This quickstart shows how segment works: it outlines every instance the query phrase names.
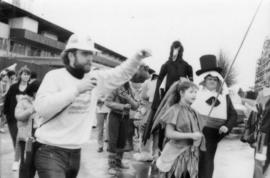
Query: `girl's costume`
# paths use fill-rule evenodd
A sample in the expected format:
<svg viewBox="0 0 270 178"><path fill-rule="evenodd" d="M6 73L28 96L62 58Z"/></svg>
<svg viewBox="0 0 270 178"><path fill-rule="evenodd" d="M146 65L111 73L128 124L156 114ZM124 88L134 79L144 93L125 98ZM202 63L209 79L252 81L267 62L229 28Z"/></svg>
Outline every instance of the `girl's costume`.
<svg viewBox="0 0 270 178"><path fill-rule="evenodd" d="M195 142L191 139L175 140L170 140L166 139L166 143L160 157L158 159L156 164L158 168L161 172L166 172L168 177L174 176L177 178L181 178L182 175L188 172L191 178L198 178L198 172L199 150L205 150L205 141L203 137L201 140ZM180 102L181 103L174 104L174 95L178 82L175 82L166 94L163 100L160 105L155 116L155 120L152 131L156 126L161 124L164 128L166 124L170 124L174 125L177 131L185 133L198 132L202 131L202 122L199 116L196 111L189 106Z"/></svg>

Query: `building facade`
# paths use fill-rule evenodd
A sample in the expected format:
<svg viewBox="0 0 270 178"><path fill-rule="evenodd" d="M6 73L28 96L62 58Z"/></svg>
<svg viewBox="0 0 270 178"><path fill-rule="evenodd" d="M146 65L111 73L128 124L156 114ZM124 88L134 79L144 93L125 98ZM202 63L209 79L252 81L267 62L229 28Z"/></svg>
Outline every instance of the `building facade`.
<svg viewBox="0 0 270 178"><path fill-rule="evenodd" d="M270 79L270 39L268 36L265 41L264 41L262 53L260 58L258 59L256 68L255 85L255 91L257 92L263 89L264 85L265 86L270 84L266 82Z"/></svg>
<svg viewBox="0 0 270 178"><path fill-rule="evenodd" d="M25 60L28 59L33 63L41 64L40 63L42 60L45 66L47 61L49 65L51 60L60 60L60 53L65 47L66 42L73 32L70 31L48 21L26 10L23 5L19 0L13 0L11 4L5 1L0 1L0 57L23 59ZM117 65L126 60L126 57L120 54L97 43L95 43L95 48L99 50L100 54L94 59L94 63L96 63L96 67L113 67ZM57 63L61 64L61 61Z"/></svg>

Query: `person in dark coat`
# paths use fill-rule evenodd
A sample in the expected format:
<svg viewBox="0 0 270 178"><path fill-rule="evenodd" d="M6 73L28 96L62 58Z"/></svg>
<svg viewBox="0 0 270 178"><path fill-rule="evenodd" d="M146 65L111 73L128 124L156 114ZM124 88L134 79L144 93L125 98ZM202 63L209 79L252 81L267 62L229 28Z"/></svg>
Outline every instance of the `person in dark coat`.
<svg viewBox="0 0 270 178"><path fill-rule="evenodd" d="M261 122L258 122L260 130L256 140L255 149L254 171L253 178L268 178L270 175L270 96L269 91L270 93L270 88L266 87L259 94L259 95L256 100L257 104L258 111L260 118Z"/></svg>
<svg viewBox="0 0 270 178"><path fill-rule="evenodd" d="M17 132L17 123L16 119L14 115L15 109L17 102L16 96L18 95L25 94L26 89L28 85L28 83L30 76L30 69L25 66L21 68L18 74L19 78L17 83L13 84L9 89L4 102L4 114L6 115L8 127L9 128L13 144L14 148L15 147Z"/></svg>
<svg viewBox="0 0 270 178"><path fill-rule="evenodd" d="M222 68L217 67L216 56L212 55L205 55L200 58L201 69L196 72L199 78L200 84L200 88L197 94L197 97L195 101L192 105L192 108L196 110L200 115L203 120L204 124L203 133L206 139L206 151L200 151L199 166L199 178L212 178L214 170L214 160L216 151L219 143L232 129L236 125L237 117L237 113L234 107L230 98L228 89L226 83L222 84L224 80L221 74Z"/></svg>
<svg viewBox="0 0 270 178"><path fill-rule="evenodd" d="M171 46L170 51L169 58L161 67L161 68L157 82L154 98L152 106L152 111L150 115L149 113L149 117L147 122L145 131L143 135L143 142L146 143L146 140L150 138L154 115L162 99L165 94L169 89L172 84L180 79L180 77L187 78L192 81L193 81L193 70L191 66L183 59L183 54L184 50L183 46L180 41L174 41ZM159 141L157 142L160 148L162 147L164 135L164 131L160 131L159 133L155 133L159 135ZM165 90L161 93L160 92L160 88L162 83L165 78L166 78ZM156 135L155 138L157 138Z"/></svg>
<svg viewBox="0 0 270 178"><path fill-rule="evenodd" d="M12 140L13 145L15 150L15 158L14 162L12 166L12 170L14 171L18 170L19 166L20 152L19 150L16 150L16 143L19 144L16 141L17 134L18 132L17 121L15 117L15 108L17 104L17 96L20 95L24 95L28 85L28 82L30 78L30 70L28 67L24 66L19 71L18 75L19 77L18 82L12 85L11 86L8 91L4 102L4 114L6 115L7 123Z"/></svg>

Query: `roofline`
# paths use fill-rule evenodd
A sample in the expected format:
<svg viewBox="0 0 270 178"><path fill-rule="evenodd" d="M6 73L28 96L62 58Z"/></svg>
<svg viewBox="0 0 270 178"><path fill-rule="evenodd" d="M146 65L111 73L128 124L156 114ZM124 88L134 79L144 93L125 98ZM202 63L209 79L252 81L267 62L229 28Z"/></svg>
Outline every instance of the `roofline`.
<svg viewBox="0 0 270 178"><path fill-rule="evenodd" d="M74 33L64 28L49 21L34 14L19 7L9 3L5 1L0 1L1 4L5 4L11 7L13 7L20 12L40 22L47 24L51 26L53 26L57 28L66 32L66 33L70 33L70 35Z"/></svg>
<svg viewBox="0 0 270 178"><path fill-rule="evenodd" d="M5 1L2 1L0 0L0 4L4 4L13 8L14 8L23 14L32 18L37 21L49 26L53 26L53 27L58 29L59 30L64 31L70 35L71 35L75 32L72 32L64 28L53 23L38 16L34 14L19 7ZM124 61L128 58L112 50L101 45L102 44L95 43L95 48L96 48L102 51L102 50L107 51L111 54L115 56L120 58L123 62Z"/></svg>
<svg viewBox="0 0 270 178"><path fill-rule="evenodd" d="M123 61L127 59L128 58L114 51L112 51L112 50L105 47L97 43L95 43L95 48L98 48L96 49L103 51L101 50L107 51L118 57Z"/></svg>

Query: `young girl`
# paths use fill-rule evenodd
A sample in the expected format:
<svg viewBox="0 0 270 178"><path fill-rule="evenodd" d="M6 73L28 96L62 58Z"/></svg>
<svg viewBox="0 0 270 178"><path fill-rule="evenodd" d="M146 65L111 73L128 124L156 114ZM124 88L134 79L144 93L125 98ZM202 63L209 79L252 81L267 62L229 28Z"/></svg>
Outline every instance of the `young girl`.
<svg viewBox="0 0 270 178"><path fill-rule="evenodd" d="M166 177L185 178L198 178L198 173L199 149L205 149L205 145L204 138L202 134L202 124L200 119L195 111L191 108L191 104L193 103L196 98L198 87L194 83L187 81L181 82L175 82L165 96L166 104L161 107L165 108L170 107L164 113L160 107L160 111L156 118L156 121L162 124L166 127L165 134L167 139L167 143L165 145L160 157L157 160L156 164L161 173L162 177Z"/></svg>

